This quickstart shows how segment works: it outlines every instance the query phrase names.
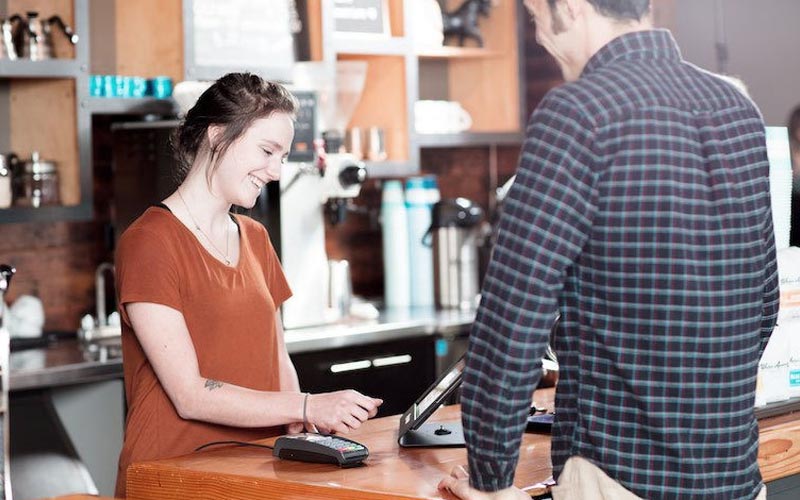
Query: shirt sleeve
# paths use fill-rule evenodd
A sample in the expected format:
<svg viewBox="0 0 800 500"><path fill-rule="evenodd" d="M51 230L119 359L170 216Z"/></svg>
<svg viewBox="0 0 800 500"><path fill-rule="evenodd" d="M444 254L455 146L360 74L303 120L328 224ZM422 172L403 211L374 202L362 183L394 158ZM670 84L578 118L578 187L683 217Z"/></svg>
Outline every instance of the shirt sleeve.
<svg viewBox="0 0 800 500"><path fill-rule="evenodd" d="M779 282L773 222L773 217L771 209L771 202L769 196L769 188L765 189L767 194L764 239L766 243L765 254L765 267L764 300L762 318L760 356L766 347L776 324L779 310Z"/></svg>
<svg viewBox="0 0 800 500"><path fill-rule="evenodd" d="M505 201L499 224L498 237L484 282L481 304L471 332L462 389L462 415L468 452L471 485L481 491L494 491L512 486L524 426L531 402L531 396L541 375L541 360L547 345L566 271L576 259L587 240L596 208L596 179L591 167L595 162L591 148L593 127L571 102L552 91L545 98L531 117L515 181Z"/></svg>
<svg viewBox="0 0 800 500"><path fill-rule="evenodd" d="M182 312L179 272L175 260L165 244L155 232L140 228L133 228L123 234L116 251L115 260L116 283L119 308L123 320L130 326L130 321L125 310L125 304L137 302L146 302L164 305Z"/></svg>
<svg viewBox="0 0 800 500"><path fill-rule="evenodd" d="M286 300L292 296L292 292L281 266L278 256L272 244L266 229L264 229L264 233L266 241L266 251L265 272L267 285L277 310Z"/></svg>

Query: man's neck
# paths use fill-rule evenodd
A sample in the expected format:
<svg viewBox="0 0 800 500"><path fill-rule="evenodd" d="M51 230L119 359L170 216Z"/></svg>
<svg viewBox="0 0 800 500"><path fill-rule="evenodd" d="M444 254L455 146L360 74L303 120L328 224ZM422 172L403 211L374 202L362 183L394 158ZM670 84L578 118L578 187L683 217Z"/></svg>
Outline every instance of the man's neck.
<svg viewBox="0 0 800 500"><path fill-rule="evenodd" d="M619 22L597 15L593 19L591 16L584 19L583 22L590 23L584 31L586 34L578 55L570 69L570 74L576 79L580 76L589 60L599 51L615 39L626 34L654 29L652 23L648 20L641 21Z"/></svg>

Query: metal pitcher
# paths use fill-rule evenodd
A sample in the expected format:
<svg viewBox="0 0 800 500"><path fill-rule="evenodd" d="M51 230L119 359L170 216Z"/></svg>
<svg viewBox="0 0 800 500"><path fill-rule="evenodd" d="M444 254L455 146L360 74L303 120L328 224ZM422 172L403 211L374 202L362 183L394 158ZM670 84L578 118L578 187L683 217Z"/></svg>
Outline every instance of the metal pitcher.
<svg viewBox="0 0 800 500"><path fill-rule="evenodd" d="M15 46L14 33L15 35L15 28L20 25L23 21L20 16L15 14L6 19L0 17L0 59L15 60L19 57Z"/></svg>
<svg viewBox="0 0 800 500"><path fill-rule="evenodd" d="M66 25L60 17L55 15L47 19L40 19L38 12L28 11L26 20L21 21L15 33L14 39L17 52L20 57L32 60L44 60L54 58L55 56L52 34L52 25L58 26L74 46L79 39L70 26Z"/></svg>

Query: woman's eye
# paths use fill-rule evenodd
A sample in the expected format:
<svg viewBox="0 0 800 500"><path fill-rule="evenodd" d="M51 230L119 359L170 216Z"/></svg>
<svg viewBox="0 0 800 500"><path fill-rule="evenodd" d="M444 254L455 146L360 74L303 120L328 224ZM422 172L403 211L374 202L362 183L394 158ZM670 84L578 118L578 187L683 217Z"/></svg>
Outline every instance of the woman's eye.
<svg viewBox="0 0 800 500"><path fill-rule="evenodd" d="M287 163L288 159L288 155L281 158L281 163L283 164Z"/></svg>
<svg viewBox="0 0 800 500"><path fill-rule="evenodd" d="M264 148L264 153L268 156L272 156L273 152L265 149Z"/></svg>

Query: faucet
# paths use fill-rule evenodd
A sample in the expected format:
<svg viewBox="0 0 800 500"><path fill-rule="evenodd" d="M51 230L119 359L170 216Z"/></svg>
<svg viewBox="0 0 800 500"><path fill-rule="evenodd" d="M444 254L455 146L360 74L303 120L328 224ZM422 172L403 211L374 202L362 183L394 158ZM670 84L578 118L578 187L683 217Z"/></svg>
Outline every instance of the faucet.
<svg viewBox="0 0 800 500"><path fill-rule="evenodd" d="M0 328L3 327L5 308L4 296L10 284L11 278L15 273L16 271L13 267L5 264L0 264Z"/></svg>
<svg viewBox="0 0 800 500"><path fill-rule="evenodd" d="M101 264L97 267L95 275L96 297L96 302L97 326L100 328L108 326L108 319L106 311L105 280L105 272L109 270L114 278L115 269L113 264L106 262Z"/></svg>

